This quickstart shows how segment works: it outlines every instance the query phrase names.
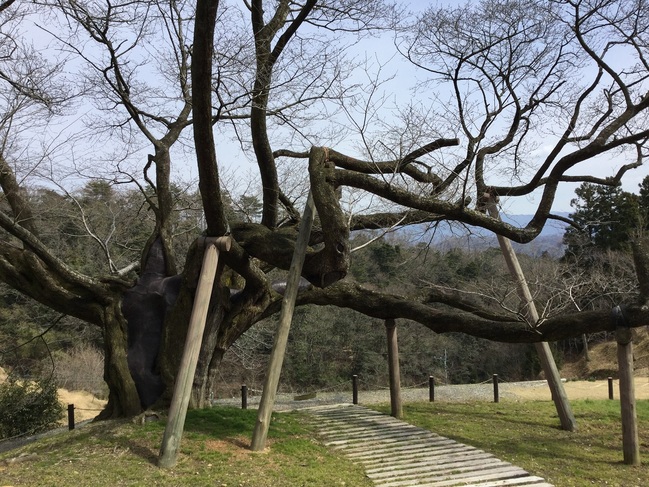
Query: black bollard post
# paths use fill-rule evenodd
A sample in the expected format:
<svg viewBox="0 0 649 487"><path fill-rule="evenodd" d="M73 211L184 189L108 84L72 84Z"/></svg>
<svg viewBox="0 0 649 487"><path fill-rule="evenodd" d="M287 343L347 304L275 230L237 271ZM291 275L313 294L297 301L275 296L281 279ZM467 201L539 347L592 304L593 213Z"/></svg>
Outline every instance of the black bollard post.
<svg viewBox="0 0 649 487"><path fill-rule="evenodd" d="M434 388L435 387L434 382L434 378L433 376L429 376L429 402L434 402L435 397L435 393Z"/></svg>
<svg viewBox="0 0 649 487"><path fill-rule="evenodd" d="M74 407L74 405L72 404L68 404L68 424L69 430L71 430L75 429Z"/></svg>
<svg viewBox="0 0 649 487"><path fill-rule="evenodd" d="M357 374L352 376L353 384L353 404L356 405L358 404L358 378Z"/></svg>
<svg viewBox="0 0 649 487"><path fill-rule="evenodd" d="M608 391L609 399L612 400L614 399L614 394L613 379L612 377L608 377Z"/></svg>
<svg viewBox="0 0 649 487"><path fill-rule="evenodd" d="M493 374L493 379L494 399L494 403L498 403L499 401L499 393L498 380L498 376L497 374Z"/></svg>
<svg viewBox="0 0 649 487"><path fill-rule="evenodd" d="M243 409L247 409L247 387L245 384L241 386L242 410Z"/></svg>

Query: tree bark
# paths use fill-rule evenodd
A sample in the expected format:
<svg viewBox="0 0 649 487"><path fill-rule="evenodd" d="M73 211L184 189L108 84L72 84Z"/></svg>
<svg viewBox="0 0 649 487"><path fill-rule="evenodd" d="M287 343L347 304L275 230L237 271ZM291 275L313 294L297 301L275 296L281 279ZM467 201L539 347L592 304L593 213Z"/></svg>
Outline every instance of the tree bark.
<svg viewBox="0 0 649 487"><path fill-rule="evenodd" d="M199 179L199 185L207 226L208 236L221 236L228 233L228 226L221 192L212 121L212 68L213 64L215 23L220 1L204 0L198 0L196 7L196 15L193 44L193 52L191 72L192 86L192 99L194 122L194 137Z"/></svg>
<svg viewBox="0 0 649 487"><path fill-rule="evenodd" d="M104 362L104 378L109 388L109 396L106 408L99 414L98 419L104 419L133 416L139 414L142 408L138 392L130 372L127 357L127 323L117 305L106 308L104 330L104 349L105 353Z"/></svg>

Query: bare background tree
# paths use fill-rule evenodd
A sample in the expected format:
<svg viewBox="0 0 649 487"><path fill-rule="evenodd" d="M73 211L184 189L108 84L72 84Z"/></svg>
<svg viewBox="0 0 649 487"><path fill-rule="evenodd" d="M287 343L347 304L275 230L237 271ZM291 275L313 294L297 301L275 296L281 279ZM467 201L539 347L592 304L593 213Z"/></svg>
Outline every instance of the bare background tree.
<svg viewBox="0 0 649 487"><path fill-rule="evenodd" d="M279 310L282 288L274 283L290 265L305 188L295 181L304 180L313 194L318 214L302 276L309 281L297 303L343 306L380 319L409 318L439 333L453 331L510 343L556 340L615 328L610 311L585 311L545 319L532 330L524 320L436 292L404 294L361 285L348 277L351 231L452 221L482 227L521 243L533 240L552 216L552 205L561 184L586 181L615 185L643 160L647 136L646 5L632 2L489 0L458 8L431 7L415 15L390 2L355 0L252 2L199 1L61 2L3 5L0 74L3 89L0 164L2 194L0 278L10 286L54 310L98 326L103 336L109 403L102 417L130 415L169 399L190 312L203 250L197 226L205 236L233 235L234 244L218 274L194 385L193 405L200 406L208 401L223 355L248 328ZM109 265L93 267L60 254L45 232L29 192L52 184L77 213L85 245ZM106 228L86 219L79 185L110 197L117 184L139 189L147 238L128 241L129 221L121 221L114 205L106 204ZM407 62L418 78L411 104L392 106L387 88L392 80L389 58L368 62L356 54L368 37L394 50L394 62ZM251 161L258 175L248 196L260 195L261 208L227 191L223 184L223 162L216 154L234 140L238 145L235 164ZM482 205L486 198L524 198L540 193L535 217L521 229L488 216ZM645 325L648 312L640 301L626 309L630 326ZM647 289L646 246L638 242L640 290ZM259 218L235 219L232 201L254 210ZM620 164L608 174L595 178L592 167L615 159ZM197 189L180 176L188 172L198 178Z"/></svg>

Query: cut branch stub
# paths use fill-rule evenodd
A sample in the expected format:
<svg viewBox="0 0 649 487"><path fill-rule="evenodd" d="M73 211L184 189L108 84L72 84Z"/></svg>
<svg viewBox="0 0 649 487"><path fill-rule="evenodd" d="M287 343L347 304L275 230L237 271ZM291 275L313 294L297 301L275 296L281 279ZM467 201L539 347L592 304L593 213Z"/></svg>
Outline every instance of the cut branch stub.
<svg viewBox="0 0 649 487"><path fill-rule="evenodd" d="M230 250L232 245L232 237L225 236L223 237L201 237L202 242L205 247L212 244L220 251L224 251L226 252Z"/></svg>

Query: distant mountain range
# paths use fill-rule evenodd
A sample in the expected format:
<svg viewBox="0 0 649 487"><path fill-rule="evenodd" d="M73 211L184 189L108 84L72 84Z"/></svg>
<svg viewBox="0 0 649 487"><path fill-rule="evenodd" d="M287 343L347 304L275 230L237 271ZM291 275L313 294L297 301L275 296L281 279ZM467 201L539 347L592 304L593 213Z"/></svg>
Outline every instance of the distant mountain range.
<svg viewBox="0 0 649 487"><path fill-rule="evenodd" d="M444 223L432 228L427 225L413 225L395 232L397 236L419 243L430 243L436 247L442 249L460 248L466 250L479 251L498 246L497 237L491 232L481 228ZM546 254L555 257L563 256L565 248L563 237L567 224L554 220L549 220L540 235L528 244L513 243L514 249L518 252L534 256L539 256ZM502 215L503 221L518 227L525 227L534 215ZM561 216L567 217L569 213L557 213Z"/></svg>

